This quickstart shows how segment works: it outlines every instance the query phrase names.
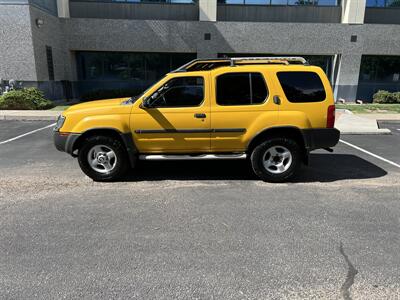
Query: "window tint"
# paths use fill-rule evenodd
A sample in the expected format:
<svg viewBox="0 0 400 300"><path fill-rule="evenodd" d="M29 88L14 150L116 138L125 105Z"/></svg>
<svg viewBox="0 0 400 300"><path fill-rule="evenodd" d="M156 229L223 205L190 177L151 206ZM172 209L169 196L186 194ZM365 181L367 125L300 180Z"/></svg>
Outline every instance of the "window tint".
<svg viewBox="0 0 400 300"><path fill-rule="evenodd" d="M152 107L183 107L198 106L202 103L204 96L203 88L204 82L202 77L181 77L172 79L165 84L159 89L151 96L151 103L150 101Z"/></svg>
<svg viewBox="0 0 400 300"><path fill-rule="evenodd" d="M325 100L326 94L321 80L317 74L313 72L278 72L277 75L285 94L287 99L291 102L317 102Z"/></svg>
<svg viewBox="0 0 400 300"><path fill-rule="evenodd" d="M263 103L267 97L268 91L263 76L259 73L229 73L218 76L217 81L217 104L222 105L247 105Z"/></svg>

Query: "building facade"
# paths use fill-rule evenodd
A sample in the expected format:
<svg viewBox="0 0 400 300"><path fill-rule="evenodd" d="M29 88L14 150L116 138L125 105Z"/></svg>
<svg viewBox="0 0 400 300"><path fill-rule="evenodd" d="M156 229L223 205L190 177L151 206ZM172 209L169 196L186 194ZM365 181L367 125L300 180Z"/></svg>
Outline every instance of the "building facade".
<svg viewBox="0 0 400 300"><path fill-rule="evenodd" d="M296 55L304 56L313 64L321 66L330 78L337 99L371 101L373 93L380 89L392 91L400 90L400 0L140 0L0 0L0 77L3 83L11 79L22 82L24 86L39 86L51 100L92 97L95 93L118 90L126 94L136 94L158 79L165 73L194 58L233 56Z"/></svg>

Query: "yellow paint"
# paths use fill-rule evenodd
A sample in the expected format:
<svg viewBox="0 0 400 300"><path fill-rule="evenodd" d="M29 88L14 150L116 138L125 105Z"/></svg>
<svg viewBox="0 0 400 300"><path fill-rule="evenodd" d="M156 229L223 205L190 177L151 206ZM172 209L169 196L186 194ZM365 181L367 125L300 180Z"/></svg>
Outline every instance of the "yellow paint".
<svg viewBox="0 0 400 300"><path fill-rule="evenodd" d="M72 106L62 113L66 117L66 121L60 131L63 132L82 133L90 129L99 128L112 128L117 130L120 132L129 132L130 130L129 122L132 105L121 105L122 102L129 98L123 98L119 99L113 99L96 101L86 102Z"/></svg>
<svg viewBox="0 0 400 300"><path fill-rule="evenodd" d="M333 95L329 81L321 68L312 66L275 64L265 65L250 64L231 67L223 67L207 71L170 73L144 93L134 104L125 105L121 104L128 98L96 101L79 104L71 107L62 114L67 118L60 132L82 133L92 128L113 128L122 133L131 132L136 146L141 153L180 153L244 151L252 138L260 132L271 127L282 126L293 126L301 129L306 128L326 128L327 107L334 104ZM234 106L221 106L216 104L215 95L216 77L227 72L255 72L262 73L268 86L269 95L264 103L256 105ZM166 82L173 78L186 76L200 76L204 78L204 100L200 106L196 107L164 108L156 108L146 109L141 106L143 99L151 95ZM310 103L292 103L287 100L276 75L280 71L312 71L319 75L324 85L327 97L325 101ZM195 129L200 130L220 129L224 128L244 128L246 132L163 133L140 133L136 130L184 130ZM273 101L273 96L279 96L281 104L277 105ZM206 117L201 119L195 118L194 114L206 114Z"/></svg>
<svg viewBox="0 0 400 300"><path fill-rule="evenodd" d="M202 129L206 130L210 128L210 100L209 81L209 72L191 72L190 76L196 76L203 77L204 83L204 99L201 105L197 107L157 108L143 109L140 105L142 101L137 101L133 106L130 124L131 126L134 140L137 147L140 152L146 152L159 153L167 151L170 152L208 152L210 149L210 133L147 133L143 134L135 133L136 129L157 130ZM170 74L146 92L143 98L151 95L161 86L172 78L188 76L190 74L184 73L178 73L174 74ZM206 118L198 119L193 116L198 113L206 115Z"/></svg>

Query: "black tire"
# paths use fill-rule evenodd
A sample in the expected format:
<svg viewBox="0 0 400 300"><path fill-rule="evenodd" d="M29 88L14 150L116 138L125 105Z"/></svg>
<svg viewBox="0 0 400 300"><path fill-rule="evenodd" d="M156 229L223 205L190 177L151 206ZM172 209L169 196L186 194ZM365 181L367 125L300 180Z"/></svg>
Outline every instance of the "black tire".
<svg viewBox="0 0 400 300"><path fill-rule="evenodd" d="M81 168L84 173L95 181L99 181L103 182L110 181L114 181L122 178L126 173L129 168L129 160L125 149L121 141L115 138L107 136L93 136L88 138L84 141L82 146L79 150L78 157L78 161ZM115 153L116 161L114 166L111 171L105 173L101 173L93 169L90 164L88 160L88 154L90 150L94 147L99 145L103 145L111 149Z"/></svg>
<svg viewBox="0 0 400 300"><path fill-rule="evenodd" d="M297 142L291 139L285 138L273 138L262 143L255 147L251 154L250 158L253 171L258 177L264 181L271 182L284 182L288 180L294 176L300 168L301 164L301 149ZM290 152L292 160L287 170L283 171L282 173L276 174L268 170L264 165L264 155L266 155L267 150L274 146L279 147L280 146L286 148Z"/></svg>

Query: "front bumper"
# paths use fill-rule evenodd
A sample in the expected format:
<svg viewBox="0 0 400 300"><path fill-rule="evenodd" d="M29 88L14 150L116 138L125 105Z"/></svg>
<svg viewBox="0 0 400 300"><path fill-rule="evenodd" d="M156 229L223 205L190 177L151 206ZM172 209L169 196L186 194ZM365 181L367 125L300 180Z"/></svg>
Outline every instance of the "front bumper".
<svg viewBox="0 0 400 300"><path fill-rule="evenodd" d="M322 128L320 129L303 129L302 131L304 139L305 146L308 151L311 151L317 149L325 148L329 148L334 146L338 143L340 136L340 131L334 128Z"/></svg>
<svg viewBox="0 0 400 300"><path fill-rule="evenodd" d="M53 136L54 144L57 150L68 153L68 154L72 154L73 150L73 147L75 143L80 136L80 134L68 133L61 133L57 131L53 133Z"/></svg>

